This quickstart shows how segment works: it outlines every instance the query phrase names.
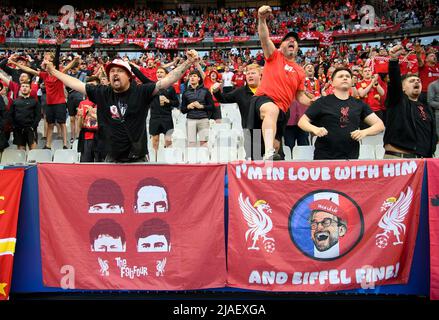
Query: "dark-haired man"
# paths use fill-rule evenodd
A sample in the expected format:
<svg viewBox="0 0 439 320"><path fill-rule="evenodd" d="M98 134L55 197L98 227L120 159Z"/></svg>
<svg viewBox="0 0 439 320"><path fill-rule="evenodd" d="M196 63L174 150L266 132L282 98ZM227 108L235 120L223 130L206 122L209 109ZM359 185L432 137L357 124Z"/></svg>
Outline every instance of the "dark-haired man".
<svg viewBox="0 0 439 320"><path fill-rule="evenodd" d="M298 125L302 130L313 133L317 138L315 145L314 160L336 159L358 159L359 153L359 141L365 137L371 135L376 135L384 130L384 125L382 121L370 108L367 104L350 96L349 91L352 85L352 72L347 68L342 67L335 70L332 74L332 82L334 90L333 94L323 97L316 101L307 109L305 113L300 119ZM359 129L362 120L370 127L362 130Z"/></svg>

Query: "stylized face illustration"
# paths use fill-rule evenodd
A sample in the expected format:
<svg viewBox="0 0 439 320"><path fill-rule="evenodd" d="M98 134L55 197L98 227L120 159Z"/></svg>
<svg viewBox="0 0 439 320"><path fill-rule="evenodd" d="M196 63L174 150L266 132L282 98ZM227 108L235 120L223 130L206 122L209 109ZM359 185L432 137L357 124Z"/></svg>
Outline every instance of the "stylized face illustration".
<svg viewBox="0 0 439 320"><path fill-rule="evenodd" d="M122 243L121 237L114 238L108 235L99 235L99 237L98 238L94 240L94 243L91 249L92 251L97 252L125 252L126 247L126 243Z"/></svg>
<svg viewBox="0 0 439 320"><path fill-rule="evenodd" d="M165 236L163 235L150 235L150 236L143 238L139 238L137 245L137 251L140 252L168 252L170 248L170 246Z"/></svg>
<svg viewBox="0 0 439 320"><path fill-rule="evenodd" d="M317 211L312 214L310 223L311 227L311 237L317 250L321 252L328 250L338 243L339 237L343 237L346 232L346 227L339 223L338 217L326 212L322 211Z"/></svg>
<svg viewBox="0 0 439 320"><path fill-rule="evenodd" d="M138 213L145 213L164 212L168 212L168 202L166 190L162 187L156 186L145 186L140 189L137 194L137 198L135 210Z"/></svg>
<svg viewBox="0 0 439 320"><path fill-rule="evenodd" d="M99 203L89 207L89 213L109 213L120 214L124 212L124 207L119 205L107 203Z"/></svg>

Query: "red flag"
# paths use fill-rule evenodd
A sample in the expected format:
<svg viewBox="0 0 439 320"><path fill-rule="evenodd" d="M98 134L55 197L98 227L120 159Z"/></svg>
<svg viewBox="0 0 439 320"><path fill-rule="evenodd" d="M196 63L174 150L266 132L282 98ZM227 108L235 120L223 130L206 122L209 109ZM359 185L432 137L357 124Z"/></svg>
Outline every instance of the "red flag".
<svg viewBox="0 0 439 320"><path fill-rule="evenodd" d="M321 33L320 34L320 47L325 47L332 46L334 42L333 32L323 32Z"/></svg>
<svg viewBox="0 0 439 320"><path fill-rule="evenodd" d="M270 36L270 40L271 39L273 43L277 44L280 43L283 37L281 36Z"/></svg>
<svg viewBox="0 0 439 320"><path fill-rule="evenodd" d="M72 39L70 45L70 46L72 49L89 48L94 45L94 39L92 38L88 39L81 40L77 39Z"/></svg>
<svg viewBox="0 0 439 320"><path fill-rule="evenodd" d="M55 45L56 43L56 39L48 39L38 38L37 43L40 45Z"/></svg>
<svg viewBox="0 0 439 320"><path fill-rule="evenodd" d="M177 38L156 38L155 45L156 48L165 49L169 50L178 49L178 45L179 39Z"/></svg>
<svg viewBox="0 0 439 320"><path fill-rule="evenodd" d="M245 42L250 40L250 36L234 36L233 38L233 42Z"/></svg>
<svg viewBox="0 0 439 320"><path fill-rule="evenodd" d="M21 194L21 190L24 174L24 169L12 169L10 170L0 170L0 300L7 300L9 296L13 266L13 258L15 251L18 214Z"/></svg>
<svg viewBox="0 0 439 320"><path fill-rule="evenodd" d="M214 43L226 43L231 42L231 37L214 37L213 39Z"/></svg>
<svg viewBox="0 0 439 320"><path fill-rule="evenodd" d="M300 32L298 33L300 40L319 40L320 38L321 33L320 32L312 31L308 31L306 32Z"/></svg>
<svg viewBox="0 0 439 320"><path fill-rule="evenodd" d="M202 37L192 37L190 38L180 38L180 41L185 44L189 44L196 43L203 41L204 38Z"/></svg>
<svg viewBox="0 0 439 320"><path fill-rule="evenodd" d="M430 256L430 299L435 300L439 300L439 251L438 253L439 241L439 186L437 182L439 178L439 159L427 159L428 185L429 212Z"/></svg>
<svg viewBox="0 0 439 320"><path fill-rule="evenodd" d="M400 284L408 282L417 233L424 162L416 160L404 161L394 161L316 162L275 164L267 166L257 164L229 165L229 230L228 253L228 285L248 289L280 291L331 291L361 288L371 288L375 285Z"/></svg>
<svg viewBox="0 0 439 320"><path fill-rule="evenodd" d="M224 217L224 182L225 166L219 165L193 166L151 166L135 165L125 166L103 165L68 165L42 164L39 168L40 215L43 281L46 286L67 288L94 289L183 290L218 287L225 286Z"/></svg>
<svg viewBox="0 0 439 320"><path fill-rule="evenodd" d="M125 42L125 39L123 38L100 38L100 42L101 44L114 45L119 45Z"/></svg>
<svg viewBox="0 0 439 320"><path fill-rule="evenodd" d="M373 73L388 73L389 63L390 57L386 56L376 56L372 59L371 64L371 68Z"/></svg>

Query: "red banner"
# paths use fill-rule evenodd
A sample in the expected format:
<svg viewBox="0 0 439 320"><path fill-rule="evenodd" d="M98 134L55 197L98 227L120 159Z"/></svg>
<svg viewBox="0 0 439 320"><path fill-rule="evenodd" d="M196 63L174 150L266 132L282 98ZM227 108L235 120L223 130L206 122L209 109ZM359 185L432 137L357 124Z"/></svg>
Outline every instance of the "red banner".
<svg viewBox="0 0 439 320"><path fill-rule="evenodd" d="M178 45L179 39L177 38L156 38L155 43L155 47L161 49L165 49L169 50L178 49Z"/></svg>
<svg viewBox="0 0 439 320"><path fill-rule="evenodd" d="M321 36L321 32L312 31L309 31L305 32L300 32L298 33L300 40L319 40Z"/></svg>
<svg viewBox="0 0 439 320"><path fill-rule="evenodd" d="M196 43L203 41L204 38L202 37L192 37L190 38L180 38L180 41L185 44L189 44Z"/></svg>
<svg viewBox="0 0 439 320"><path fill-rule="evenodd" d="M250 40L250 36L234 36L233 38L233 42L245 42Z"/></svg>
<svg viewBox="0 0 439 320"><path fill-rule="evenodd" d="M224 240L224 182L225 166L220 165L190 166L155 166L133 165L128 166L100 165L70 165L42 164L39 168L40 215L43 282L46 286L55 287L85 289L180 290L220 287L225 285L226 272Z"/></svg>
<svg viewBox="0 0 439 320"><path fill-rule="evenodd" d="M128 38L127 41L128 44L134 44L139 46L143 48L143 49L147 49L149 47L150 39L148 38Z"/></svg>
<svg viewBox="0 0 439 320"><path fill-rule="evenodd" d="M320 44L319 42L320 47L325 47L332 46L334 42L334 38L332 34L332 32L323 32L321 33L320 34L320 40L319 38Z"/></svg>
<svg viewBox="0 0 439 320"><path fill-rule="evenodd" d="M18 215L24 171L23 169L12 169L10 170L0 170L0 300L5 300L9 299L9 294L11 286L11 281L13 266L13 259L15 251L17 227Z"/></svg>
<svg viewBox="0 0 439 320"><path fill-rule="evenodd" d="M214 43L226 43L231 42L231 37L214 37L213 39Z"/></svg>
<svg viewBox="0 0 439 320"><path fill-rule="evenodd" d="M89 48L94 45L94 39L92 38L88 39L81 40L77 39L72 39L70 45L70 46L72 49Z"/></svg>
<svg viewBox="0 0 439 320"><path fill-rule="evenodd" d="M388 73L390 56L375 56L371 61L371 66L370 66L374 74L375 73Z"/></svg>
<svg viewBox="0 0 439 320"><path fill-rule="evenodd" d="M100 42L101 44L112 45L119 45L123 43L124 43L125 39L123 38L100 38Z"/></svg>
<svg viewBox="0 0 439 320"><path fill-rule="evenodd" d="M56 39L48 39L38 38L37 43L37 44L42 45L56 45Z"/></svg>
<svg viewBox="0 0 439 320"><path fill-rule="evenodd" d="M270 36L270 40L271 39L273 43L277 44L280 43L283 37L281 36Z"/></svg>
<svg viewBox="0 0 439 320"><path fill-rule="evenodd" d="M418 227L424 161L376 161L287 163L262 166L255 163L228 166L229 180L229 230L228 253L228 286L273 291L307 291L312 292L331 291L361 288L365 289L388 284L400 284L408 282Z"/></svg>
<svg viewBox="0 0 439 320"><path fill-rule="evenodd" d="M439 224L439 183L438 185L439 177L439 159L427 159L428 185L429 212L430 256L430 299L435 300L439 300Z"/></svg>

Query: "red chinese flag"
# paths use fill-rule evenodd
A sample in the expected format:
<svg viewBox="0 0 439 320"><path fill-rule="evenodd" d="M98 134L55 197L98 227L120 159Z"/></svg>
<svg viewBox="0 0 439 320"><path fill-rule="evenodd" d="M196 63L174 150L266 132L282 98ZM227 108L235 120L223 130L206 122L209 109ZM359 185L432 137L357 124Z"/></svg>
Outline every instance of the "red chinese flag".
<svg viewBox="0 0 439 320"><path fill-rule="evenodd" d="M272 165L255 164L229 165L229 213L228 272L228 286L250 289L274 291L306 291L313 292L345 290L391 284L402 284L408 282L417 233L424 161L360 161L276 163Z"/></svg>
<svg viewBox="0 0 439 320"><path fill-rule="evenodd" d="M176 165L172 166L160 165L83 165L41 164L39 168L40 213L43 284L50 287L85 289L168 290L183 290L218 287L224 287L226 275L224 241L224 183L225 165Z"/></svg>
<svg viewBox="0 0 439 320"><path fill-rule="evenodd" d="M8 170L0 170L0 300L7 300L9 296L13 266L13 259L15 251L17 227L18 215L24 171L23 169L12 169Z"/></svg>
<svg viewBox="0 0 439 320"><path fill-rule="evenodd" d="M435 300L439 300L439 183L438 185L439 177L439 159L427 159L428 179L428 188L429 212L430 256L430 299Z"/></svg>

